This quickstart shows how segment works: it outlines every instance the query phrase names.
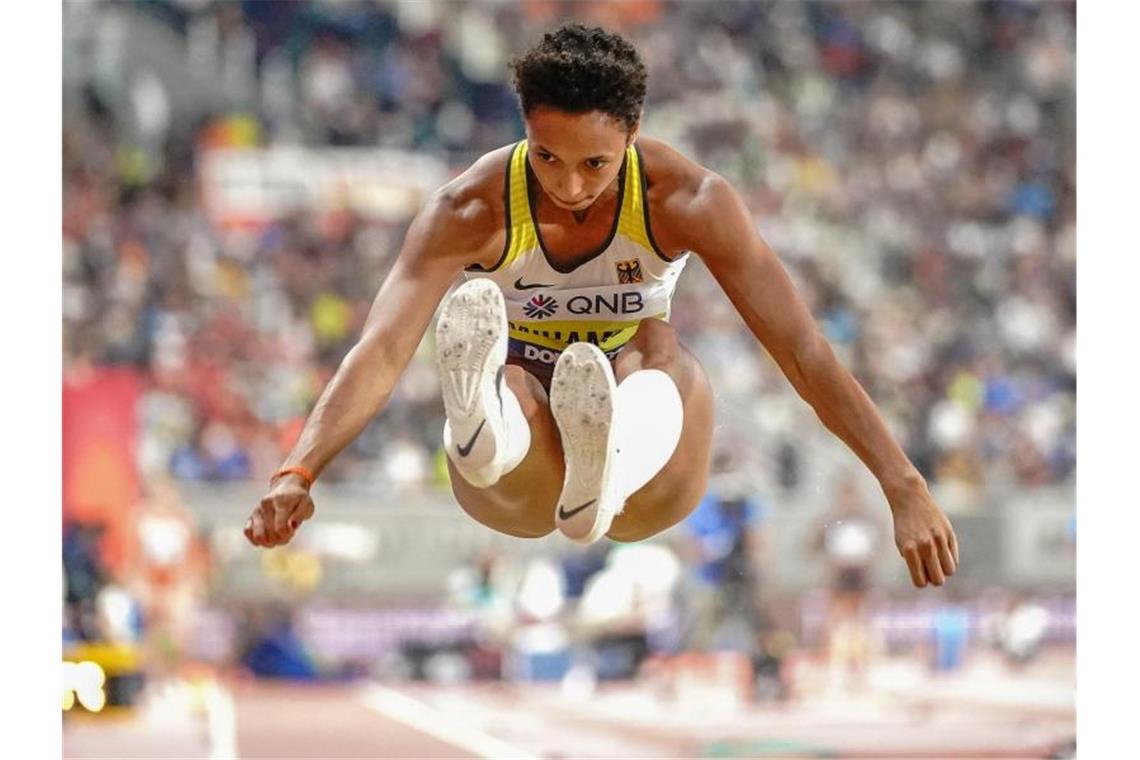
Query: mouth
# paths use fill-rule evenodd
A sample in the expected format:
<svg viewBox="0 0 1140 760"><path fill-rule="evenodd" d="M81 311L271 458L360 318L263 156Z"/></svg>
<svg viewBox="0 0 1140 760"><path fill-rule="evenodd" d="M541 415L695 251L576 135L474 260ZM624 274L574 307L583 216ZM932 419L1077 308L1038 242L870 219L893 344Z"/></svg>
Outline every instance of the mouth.
<svg viewBox="0 0 1140 760"><path fill-rule="evenodd" d="M594 198L584 198L574 203L568 203L564 201L555 201L567 211L580 211L587 208L590 204L594 203Z"/></svg>
<svg viewBox="0 0 1140 760"><path fill-rule="evenodd" d="M581 210L589 205L594 201L593 196L589 196L575 201L568 201L549 193L549 197L554 201L556 205L566 210Z"/></svg>

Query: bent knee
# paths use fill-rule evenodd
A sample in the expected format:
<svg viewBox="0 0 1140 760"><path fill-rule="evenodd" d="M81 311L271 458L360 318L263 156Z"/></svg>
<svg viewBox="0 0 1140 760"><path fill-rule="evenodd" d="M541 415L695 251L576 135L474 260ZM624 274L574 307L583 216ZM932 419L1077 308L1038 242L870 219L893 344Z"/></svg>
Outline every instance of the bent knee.
<svg viewBox="0 0 1140 760"><path fill-rule="evenodd" d="M620 379L633 372L644 369L659 369L673 374L674 369L682 358L682 351L674 327L659 319L646 319L641 322L636 332L616 359L615 368Z"/></svg>
<svg viewBox="0 0 1140 760"><path fill-rule="evenodd" d="M612 540L623 543L630 543L645 540L666 530L681 522L689 516L699 503L705 492L706 488L688 488L679 493L663 494L638 493L631 497L625 511L616 518L606 535Z"/></svg>
<svg viewBox="0 0 1140 760"><path fill-rule="evenodd" d="M652 318L641 321L637 330L630 342L634 346L640 350L652 352L659 351L670 351L675 353L680 346L675 328L663 319Z"/></svg>
<svg viewBox="0 0 1140 760"><path fill-rule="evenodd" d="M533 375L517 365L506 365L505 370L504 381L518 400L523 414L528 420L533 418L540 408L548 404L547 394L541 382Z"/></svg>

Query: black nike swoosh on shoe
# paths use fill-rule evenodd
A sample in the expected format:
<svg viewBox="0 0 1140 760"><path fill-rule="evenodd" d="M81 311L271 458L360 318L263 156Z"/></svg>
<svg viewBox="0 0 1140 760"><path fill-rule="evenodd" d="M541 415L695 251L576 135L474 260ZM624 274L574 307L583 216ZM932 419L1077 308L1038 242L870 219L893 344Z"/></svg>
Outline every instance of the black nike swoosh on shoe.
<svg viewBox="0 0 1140 760"><path fill-rule="evenodd" d="M461 457L465 457L469 455L478 436L485 425L486 419L484 419L480 424L466 445L467 446L457 445L457 451Z"/></svg>
<svg viewBox="0 0 1140 760"><path fill-rule="evenodd" d="M591 499L591 500L571 510L566 510L565 507L560 505L558 511L558 517L562 520L567 520L592 505L597 499Z"/></svg>
<svg viewBox="0 0 1140 760"><path fill-rule="evenodd" d="M503 411L502 390L502 386L505 373L505 369L506 365L504 364L498 370L496 378L496 390L500 406L500 414L502 415Z"/></svg>
<svg viewBox="0 0 1140 760"><path fill-rule="evenodd" d="M520 290L524 290L540 288L547 288L554 286L550 284L535 283L531 284L523 284L520 276L514 284L515 289Z"/></svg>

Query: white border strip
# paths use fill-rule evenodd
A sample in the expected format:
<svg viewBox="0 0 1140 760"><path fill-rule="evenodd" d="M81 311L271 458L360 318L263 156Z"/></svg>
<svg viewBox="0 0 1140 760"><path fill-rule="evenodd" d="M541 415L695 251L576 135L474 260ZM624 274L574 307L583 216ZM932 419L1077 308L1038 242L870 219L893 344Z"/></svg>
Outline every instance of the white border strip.
<svg viewBox="0 0 1140 760"><path fill-rule="evenodd" d="M236 709L234 698L231 692L219 683L215 682L205 687L204 703L210 760L238 760Z"/></svg>
<svg viewBox="0 0 1140 760"><path fill-rule="evenodd" d="M422 702L392 689L374 684L360 690L358 701L368 708L388 718L402 723L442 741L469 751L480 757L495 760L502 758L519 758L525 760L540 760L540 756L498 739L477 728L457 722L453 717Z"/></svg>

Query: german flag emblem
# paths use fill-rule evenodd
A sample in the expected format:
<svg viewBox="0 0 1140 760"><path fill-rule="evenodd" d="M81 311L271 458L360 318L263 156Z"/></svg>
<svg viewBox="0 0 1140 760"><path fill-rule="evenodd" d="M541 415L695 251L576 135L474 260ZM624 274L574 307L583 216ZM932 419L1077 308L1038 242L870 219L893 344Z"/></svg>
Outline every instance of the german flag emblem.
<svg viewBox="0 0 1140 760"><path fill-rule="evenodd" d="M643 283L643 277L639 259L631 259L633 260L618 261L616 265L619 283L624 284Z"/></svg>

